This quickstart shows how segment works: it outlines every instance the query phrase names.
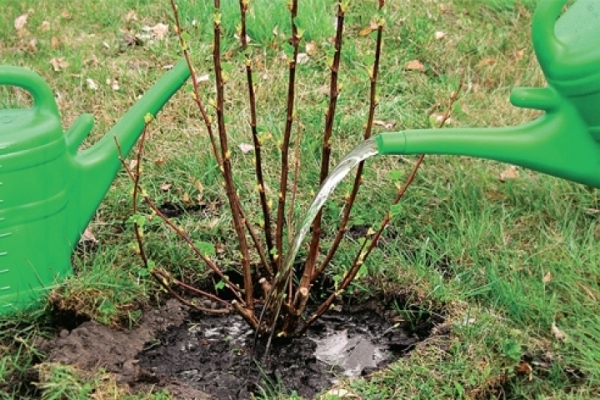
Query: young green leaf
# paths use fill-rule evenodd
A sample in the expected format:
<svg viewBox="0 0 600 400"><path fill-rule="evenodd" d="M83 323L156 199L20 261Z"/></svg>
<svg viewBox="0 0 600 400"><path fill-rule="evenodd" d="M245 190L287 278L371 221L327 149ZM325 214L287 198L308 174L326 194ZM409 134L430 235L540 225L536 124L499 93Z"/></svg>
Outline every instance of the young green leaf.
<svg viewBox="0 0 600 400"><path fill-rule="evenodd" d="M196 241L195 243L194 241L194 245L204 256L208 257L215 254L216 252L214 245L212 243L200 241Z"/></svg>

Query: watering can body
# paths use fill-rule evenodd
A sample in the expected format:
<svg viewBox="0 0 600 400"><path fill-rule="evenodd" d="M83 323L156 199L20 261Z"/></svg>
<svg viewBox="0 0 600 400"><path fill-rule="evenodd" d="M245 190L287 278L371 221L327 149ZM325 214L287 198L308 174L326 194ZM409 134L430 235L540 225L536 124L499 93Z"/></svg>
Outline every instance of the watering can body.
<svg viewBox="0 0 600 400"><path fill-rule="evenodd" d="M496 128L474 128L428 129L383 133L376 138L379 154L439 154L472 156L506 162L595 187L600 187L600 0L578 0L562 13L567 0L541 0L537 7L532 20L532 36L535 52L548 83L545 88L517 88L512 91L510 101L516 106L541 110L545 113L535 121L520 126Z"/></svg>
<svg viewBox="0 0 600 400"><path fill-rule="evenodd" d="M124 154L129 152L144 128L147 113L155 115L172 95L177 91L189 76L187 64L183 61L161 78L115 126L98 143L83 152L77 149L92 128L94 119L89 115L81 115L64 134L53 92L40 76L26 69L0 65L0 85L20 87L31 94L33 105L27 109L0 109L0 315L11 314L37 305L51 286L72 272L71 254L84 230L120 168L119 153L115 142L116 138Z"/></svg>

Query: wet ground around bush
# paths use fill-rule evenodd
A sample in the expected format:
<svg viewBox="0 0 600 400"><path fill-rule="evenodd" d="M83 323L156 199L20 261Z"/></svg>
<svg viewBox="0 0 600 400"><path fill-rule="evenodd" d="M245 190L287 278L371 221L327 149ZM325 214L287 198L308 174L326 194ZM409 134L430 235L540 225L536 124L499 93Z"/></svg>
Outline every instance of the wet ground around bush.
<svg viewBox="0 0 600 400"><path fill-rule="evenodd" d="M269 356L258 364L252 354L254 335L238 315L210 316L190 311L172 299L161 308L146 310L139 325L134 330L117 330L89 321L71 330L64 329L56 339L43 343L41 349L48 355L47 361L70 364L89 372L101 368L116 375L119 383L129 386L132 391L167 389L178 399L249 399L254 395L263 394L267 399L272 392L295 392L306 398L314 398L316 394L334 385L339 377L367 375L406 354L418 343L428 337L435 324L441 322L441 318L423 313L418 320L408 323L392 309L391 302L378 299L330 311L301 338L275 341ZM255 355L264 354L264 348L260 341Z"/></svg>

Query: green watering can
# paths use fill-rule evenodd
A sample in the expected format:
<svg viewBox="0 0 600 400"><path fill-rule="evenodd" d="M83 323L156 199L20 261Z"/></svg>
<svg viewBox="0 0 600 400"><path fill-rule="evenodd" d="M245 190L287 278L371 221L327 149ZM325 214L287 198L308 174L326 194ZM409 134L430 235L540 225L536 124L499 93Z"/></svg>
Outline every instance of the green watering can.
<svg viewBox="0 0 600 400"><path fill-rule="evenodd" d="M568 0L541 0L533 16L532 35L535 52L548 83L545 88L518 88L513 90L510 99L514 106L543 110L544 114L535 121L521 126L497 128L465 128L413 130L381 134L376 138L379 154L430 154L463 155L491 159L517 165L595 187L600 187L600 0L578 0L560 15Z"/></svg>
<svg viewBox="0 0 600 400"><path fill-rule="evenodd" d="M114 138L118 140L124 155L129 152L143 131L147 112L154 116L188 78L190 73L187 64L182 61L157 82L107 134L91 148L78 152L78 147L93 127L93 117L87 114L80 116L64 134L57 106L52 91L42 78L30 70L9 66L0 66L0 85L20 87L31 94L34 105L28 109L0 109L0 316L26 309L39 304L44 294L57 280L71 273L71 254L81 235L110 186L121 166Z"/></svg>

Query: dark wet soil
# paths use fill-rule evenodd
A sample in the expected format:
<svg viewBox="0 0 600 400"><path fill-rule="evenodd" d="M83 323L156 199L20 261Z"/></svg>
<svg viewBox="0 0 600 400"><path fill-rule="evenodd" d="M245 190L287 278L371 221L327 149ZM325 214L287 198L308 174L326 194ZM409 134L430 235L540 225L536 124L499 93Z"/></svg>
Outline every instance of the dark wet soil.
<svg viewBox="0 0 600 400"><path fill-rule="evenodd" d="M372 301L331 311L308 332L306 336L292 341L278 340L273 344L270 357L262 361L260 369L252 358L253 335L244 323L235 315L220 317L209 316L188 310L172 299L159 310L146 310L139 326L132 330L115 330L89 321L72 330L63 330L57 339L45 343L40 347L48 356L47 360L74 365L84 370L93 371L101 367L116 375L119 383L129 386L132 391L167 389L178 399L250 399L253 394L278 392L294 390L305 398L314 398L316 394L333 385L337 377L352 374L365 375L388 364L411 350L417 343L430 335L433 328L441 319L427 316L409 325L378 301ZM337 352L348 354L342 363L337 357ZM332 335L337 335L332 343L323 340ZM256 354L261 354L265 351L260 344Z"/></svg>

